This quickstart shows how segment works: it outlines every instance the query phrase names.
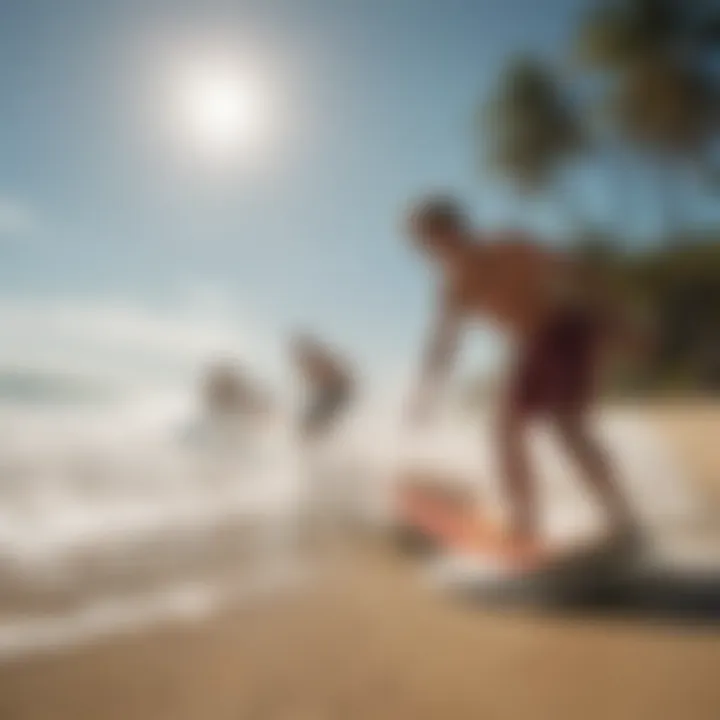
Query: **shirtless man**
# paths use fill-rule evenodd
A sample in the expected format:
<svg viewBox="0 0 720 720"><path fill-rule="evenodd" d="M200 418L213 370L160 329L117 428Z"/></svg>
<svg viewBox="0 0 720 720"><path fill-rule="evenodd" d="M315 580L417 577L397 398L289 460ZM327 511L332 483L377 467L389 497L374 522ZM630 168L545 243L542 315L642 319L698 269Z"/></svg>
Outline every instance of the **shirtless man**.
<svg viewBox="0 0 720 720"><path fill-rule="evenodd" d="M607 340L612 338L609 307L584 269L568 257L541 247L518 235L493 242L493 238L473 233L461 209L452 200L441 198L425 201L410 216L410 233L414 241L440 272L442 283L435 322L425 354L420 382L412 414L419 420L430 411L441 382L453 358L462 322L485 317L509 334L517 347L508 390L503 400L498 425L498 440L506 493L511 507L510 533L513 541L532 547L538 531L538 509L523 436L530 418L541 414L555 426L566 450L580 467L587 482L603 504L613 529L623 537L633 536L634 520L627 501L615 480L608 459L587 430L587 412L592 402L596 371Z"/></svg>
<svg viewBox="0 0 720 720"><path fill-rule="evenodd" d="M352 374L346 363L316 339L304 334L293 338L291 345L291 353L297 369L304 383L309 396L305 412L300 423L301 433L306 440L319 439L329 431L338 417L347 407L351 399L354 383Z"/></svg>

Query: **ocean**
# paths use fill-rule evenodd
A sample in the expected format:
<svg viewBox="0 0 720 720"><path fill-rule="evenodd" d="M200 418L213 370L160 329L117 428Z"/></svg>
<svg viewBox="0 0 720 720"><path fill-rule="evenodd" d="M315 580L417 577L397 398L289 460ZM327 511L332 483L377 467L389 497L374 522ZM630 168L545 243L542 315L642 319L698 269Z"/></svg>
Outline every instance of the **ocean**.
<svg viewBox="0 0 720 720"><path fill-rule="evenodd" d="M295 534L309 497L320 498L328 508L343 504L366 522L382 524L390 519L393 483L408 467L434 471L470 485L482 501L503 511L493 449L492 414L471 418L447 412L432 426L411 432L402 423L398 405L368 401L357 409L327 445L310 457L293 443L291 414L287 411L260 427L217 428L204 421L191 395L142 393L81 403L37 396L8 399L0 405L0 657L11 657L131 627L141 627L168 619L201 617L226 602L288 585L302 573L296 554ZM612 450L618 470L645 525L657 528L683 525L702 512L701 502L690 490L676 459L642 419L631 411L605 412L599 420L599 433ZM556 447L550 434L539 429L533 441L546 534L557 537L578 535L603 521L596 505Z"/></svg>

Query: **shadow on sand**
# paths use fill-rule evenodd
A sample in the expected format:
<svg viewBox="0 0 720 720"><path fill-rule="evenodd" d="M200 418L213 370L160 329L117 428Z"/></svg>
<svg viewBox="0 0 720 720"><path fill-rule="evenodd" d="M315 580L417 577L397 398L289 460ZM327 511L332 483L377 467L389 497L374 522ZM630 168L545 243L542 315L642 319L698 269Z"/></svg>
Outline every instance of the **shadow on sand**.
<svg viewBox="0 0 720 720"><path fill-rule="evenodd" d="M605 578L603 582L578 583L572 588L521 588L488 590L470 585L455 589L454 595L473 606L497 609L527 609L556 616L602 619L624 619L674 625L702 625L720 631L720 574L680 574L670 571L660 572L632 575L612 579Z"/></svg>

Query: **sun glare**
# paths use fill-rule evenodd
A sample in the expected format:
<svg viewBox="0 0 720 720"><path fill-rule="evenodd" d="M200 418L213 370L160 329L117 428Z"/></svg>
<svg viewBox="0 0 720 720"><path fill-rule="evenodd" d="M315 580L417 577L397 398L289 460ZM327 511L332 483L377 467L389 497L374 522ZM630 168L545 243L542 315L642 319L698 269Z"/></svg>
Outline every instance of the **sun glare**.
<svg viewBox="0 0 720 720"><path fill-rule="evenodd" d="M181 129L186 141L194 145L195 149L209 156L229 156L241 151L249 151L257 145L267 120L261 91L255 79L229 64L212 64L192 68L182 76L179 87L179 105L177 109L181 123Z"/></svg>

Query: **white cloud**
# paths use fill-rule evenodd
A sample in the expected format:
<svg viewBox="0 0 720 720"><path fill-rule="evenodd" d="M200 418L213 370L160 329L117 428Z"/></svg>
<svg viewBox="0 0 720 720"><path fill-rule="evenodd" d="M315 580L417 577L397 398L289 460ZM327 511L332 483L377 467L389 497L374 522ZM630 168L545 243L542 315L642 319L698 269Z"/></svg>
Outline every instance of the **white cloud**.
<svg viewBox="0 0 720 720"><path fill-rule="evenodd" d="M17 199L6 196L0 196L0 239L24 237L35 231L37 227L37 219L35 214L29 205Z"/></svg>

